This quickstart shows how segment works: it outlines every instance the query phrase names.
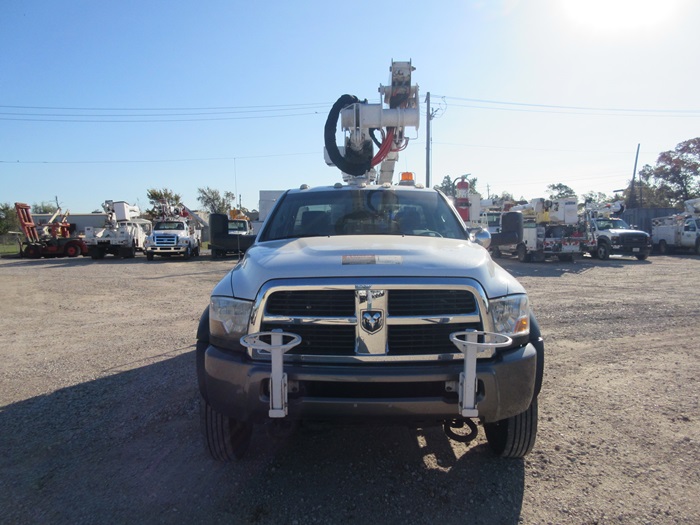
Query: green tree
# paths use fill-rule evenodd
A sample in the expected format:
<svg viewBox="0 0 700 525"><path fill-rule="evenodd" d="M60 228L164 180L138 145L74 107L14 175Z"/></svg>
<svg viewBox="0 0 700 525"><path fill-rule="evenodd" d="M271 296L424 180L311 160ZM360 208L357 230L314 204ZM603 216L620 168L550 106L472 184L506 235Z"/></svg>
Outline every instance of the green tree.
<svg viewBox="0 0 700 525"><path fill-rule="evenodd" d="M51 214L55 213L58 209L58 205L51 202L43 201L39 203L33 203L31 209L31 213L43 214L47 213Z"/></svg>
<svg viewBox="0 0 700 525"><path fill-rule="evenodd" d="M197 198L203 208L211 213L222 213L226 214L232 208L235 201L235 194L229 191L225 191L222 195L218 190L206 187L204 188L198 188L198 196Z"/></svg>
<svg viewBox="0 0 700 525"><path fill-rule="evenodd" d="M7 203L0 203L0 235L4 235L11 231L19 231L19 220L14 205Z"/></svg>
<svg viewBox="0 0 700 525"><path fill-rule="evenodd" d="M556 184L551 184L547 186L547 190L549 198L553 200L570 197L576 197L576 194L574 190L568 186L562 183Z"/></svg>
<svg viewBox="0 0 700 525"><path fill-rule="evenodd" d="M158 206L161 201L167 201L170 205L175 206L181 204L181 196L168 188L157 189L152 188L147 190L147 197L151 206L144 214L151 219L158 214Z"/></svg>
<svg viewBox="0 0 700 525"><path fill-rule="evenodd" d="M685 200L691 199L700 196L700 136L678 144L674 150L663 152L658 156L656 166L649 170L646 165L640 173L642 181L650 179L660 197L664 195L672 206L681 206Z"/></svg>

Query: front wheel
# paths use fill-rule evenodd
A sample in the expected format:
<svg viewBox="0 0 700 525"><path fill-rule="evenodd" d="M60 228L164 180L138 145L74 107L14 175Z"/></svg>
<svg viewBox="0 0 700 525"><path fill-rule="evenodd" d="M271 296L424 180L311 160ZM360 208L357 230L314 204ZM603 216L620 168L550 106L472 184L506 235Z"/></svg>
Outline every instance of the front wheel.
<svg viewBox="0 0 700 525"><path fill-rule="evenodd" d="M224 462L242 458L249 446L252 434L252 425L248 423L242 423L226 416L214 410L204 398L200 398L200 417L207 448L211 456L216 460Z"/></svg>
<svg viewBox="0 0 700 525"><path fill-rule="evenodd" d="M183 258L186 260L190 259L192 255L192 250L190 246L187 246L187 247L183 255Z"/></svg>
<svg viewBox="0 0 700 525"><path fill-rule="evenodd" d="M64 252L66 256L71 258L76 257L81 254L81 250L78 244L73 243L69 243L71 244L66 245Z"/></svg>
<svg viewBox="0 0 700 525"><path fill-rule="evenodd" d="M648 253L639 253L641 254L636 254L635 256L639 261L646 260L648 257Z"/></svg>
<svg viewBox="0 0 700 525"><path fill-rule="evenodd" d="M527 247L523 244L519 244L517 247L517 254L518 260L522 263L529 262L530 260L530 255L528 254Z"/></svg>
<svg viewBox="0 0 700 525"><path fill-rule="evenodd" d="M484 424L487 441L492 451L500 457L521 458L528 454L532 449L536 441L538 414L537 397L534 397L530 405L526 411L501 421Z"/></svg>
<svg viewBox="0 0 700 525"><path fill-rule="evenodd" d="M664 255L668 254L668 246L665 240L661 240L658 245L658 251L660 255Z"/></svg>
<svg viewBox="0 0 700 525"><path fill-rule="evenodd" d="M154 254L151 252L146 252L146 257L147 261L152 261L154 258Z"/></svg>
<svg viewBox="0 0 700 525"><path fill-rule="evenodd" d="M596 253L598 258L601 260L608 260L610 256L611 250L609 245L606 242L602 242L598 244L598 245Z"/></svg>

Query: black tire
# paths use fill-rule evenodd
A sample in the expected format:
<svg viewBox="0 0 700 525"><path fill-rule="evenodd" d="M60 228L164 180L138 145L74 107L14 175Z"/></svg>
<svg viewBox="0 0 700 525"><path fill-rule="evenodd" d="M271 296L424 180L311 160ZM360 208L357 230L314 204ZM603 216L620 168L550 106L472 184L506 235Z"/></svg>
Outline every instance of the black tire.
<svg viewBox="0 0 700 525"><path fill-rule="evenodd" d="M202 427L208 450L213 459L224 462L242 458L249 446L252 434L252 425L240 422L221 414L212 408L204 399L200 397L200 415Z"/></svg>
<svg viewBox="0 0 700 525"><path fill-rule="evenodd" d="M492 257L495 258L500 258L502 257L502 253L499 248L500 247L494 247L492 250Z"/></svg>
<svg viewBox="0 0 700 525"><path fill-rule="evenodd" d="M515 458L521 458L527 455L532 449L536 441L538 412L537 397L533 397L531 404L525 412L497 422L484 424L487 441L492 451L500 457Z"/></svg>
<svg viewBox="0 0 700 525"><path fill-rule="evenodd" d="M696 240L695 249L695 253L698 255L700 255L700 238Z"/></svg>
<svg viewBox="0 0 700 525"><path fill-rule="evenodd" d="M597 257L601 260L608 260L610 256L611 252L610 245L606 242L599 242L596 252Z"/></svg>
<svg viewBox="0 0 700 525"><path fill-rule="evenodd" d="M634 256L641 261L647 259L649 255L648 253L641 253Z"/></svg>
<svg viewBox="0 0 700 525"><path fill-rule="evenodd" d="M562 262L573 262L574 258L572 254L559 254L561 255L557 255L558 260Z"/></svg>
<svg viewBox="0 0 700 525"><path fill-rule="evenodd" d="M183 258L186 260L190 259L192 255L192 250L190 246L188 245L184 253L183 254Z"/></svg>
<svg viewBox="0 0 700 525"><path fill-rule="evenodd" d="M28 245L24 251L24 256L28 258L35 259L41 258L41 250L38 246L32 245Z"/></svg>
<svg viewBox="0 0 700 525"><path fill-rule="evenodd" d="M154 256L152 252L146 252L146 257L147 261L152 261L154 258Z"/></svg>
<svg viewBox="0 0 700 525"><path fill-rule="evenodd" d="M664 255L668 254L668 246L665 240L661 240L658 244L658 251L660 255Z"/></svg>
<svg viewBox="0 0 700 525"><path fill-rule="evenodd" d="M66 256L71 258L76 257L81 254L81 250L79 245L75 243L70 243L66 245L64 249L64 253Z"/></svg>
<svg viewBox="0 0 700 525"><path fill-rule="evenodd" d="M531 258L527 251L527 247L523 244L522 243L517 245L517 254L518 260L522 263L529 262Z"/></svg>

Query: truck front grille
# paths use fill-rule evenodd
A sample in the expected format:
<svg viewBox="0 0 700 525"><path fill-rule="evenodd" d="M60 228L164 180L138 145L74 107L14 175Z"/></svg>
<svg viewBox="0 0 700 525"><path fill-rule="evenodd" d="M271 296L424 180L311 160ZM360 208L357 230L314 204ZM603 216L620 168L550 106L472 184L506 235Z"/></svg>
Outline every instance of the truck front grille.
<svg viewBox="0 0 700 525"><path fill-rule="evenodd" d="M648 237L641 233L624 233L620 235L620 243L624 246L633 246L635 247L646 246L648 241Z"/></svg>
<svg viewBox="0 0 700 525"><path fill-rule="evenodd" d="M155 234L154 239L155 245L159 247L172 247L177 246L178 237L176 235L168 234Z"/></svg>
<svg viewBox="0 0 700 525"><path fill-rule="evenodd" d="M368 358L375 360L390 359L410 360L414 358L445 358L447 354L460 354L449 338L450 333L470 329L483 330L478 297L468 288L431 287L419 288L402 286L376 285L357 290L353 287L271 290L262 301L259 309L262 313L259 325L251 328L256 331L269 331L278 329L299 335L303 342L288 352L287 356L313 356L320 361L323 357Z"/></svg>

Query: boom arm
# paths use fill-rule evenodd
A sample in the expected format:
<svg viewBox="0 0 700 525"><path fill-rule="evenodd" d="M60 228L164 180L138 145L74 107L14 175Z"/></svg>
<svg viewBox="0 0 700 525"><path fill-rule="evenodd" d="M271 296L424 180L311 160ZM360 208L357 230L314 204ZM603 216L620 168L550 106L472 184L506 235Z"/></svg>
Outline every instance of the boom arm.
<svg viewBox="0 0 700 525"><path fill-rule="evenodd" d="M405 135L405 128L409 126L419 128L418 87L411 85L411 73L414 69L410 62L391 62L391 86L380 86L379 91L387 108L381 104L369 104L350 95L341 96L330 111L325 127L324 136L328 164L337 166L343 172L345 181L374 181L377 177L375 167L380 164L379 183L391 182L399 151L406 147L409 139ZM338 117L346 134L345 144L342 150L334 143ZM382 136L381 143L375 136L375 131L380 131ZM373 153L373 142L379 148L377 154Z"/></svg>

